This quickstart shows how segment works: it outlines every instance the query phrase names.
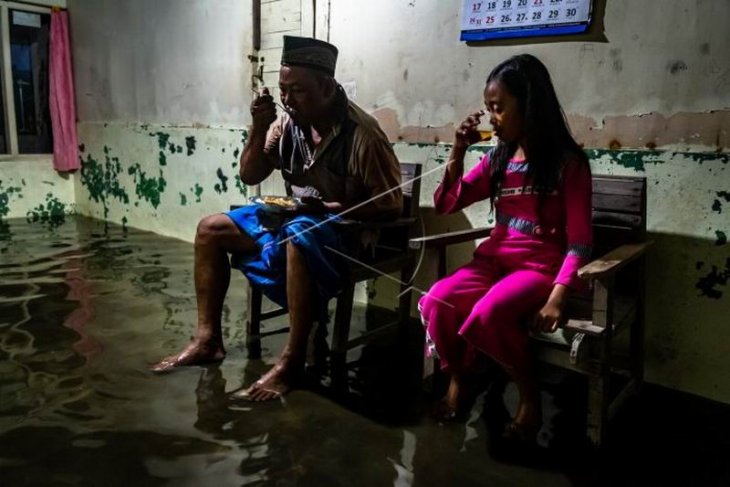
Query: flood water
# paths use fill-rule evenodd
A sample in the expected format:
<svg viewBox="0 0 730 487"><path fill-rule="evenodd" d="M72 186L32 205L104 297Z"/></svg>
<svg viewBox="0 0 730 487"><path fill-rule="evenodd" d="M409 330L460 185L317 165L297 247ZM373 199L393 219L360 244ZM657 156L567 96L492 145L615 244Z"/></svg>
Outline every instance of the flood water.
<svg viewBox="0 0 730 487"><path fill-rule="evenodd" d="M283 337L264 340L263 361L248 361L244 345L244 280L234 273L224 314L224 334L229 356L218 366L184 368L168 375L153 375L146 370L152 362L185 346L193 332L196 312L192 278L192 244L81 217L68 217L62 225L52 225L13 220L0 223L0 485L105 486L189 485L362 486L576 485L569 476L554 469L532 469L494 460L487 451L486 428L477 406L466 424L439 424L430 419L419 375L420 351L388 346L361 349L352 358L362 362L351 393L340 397L324 386L295 391L283 401L255 404L231 400L230 393L256 380L269 367L282 344Z"/></svg>

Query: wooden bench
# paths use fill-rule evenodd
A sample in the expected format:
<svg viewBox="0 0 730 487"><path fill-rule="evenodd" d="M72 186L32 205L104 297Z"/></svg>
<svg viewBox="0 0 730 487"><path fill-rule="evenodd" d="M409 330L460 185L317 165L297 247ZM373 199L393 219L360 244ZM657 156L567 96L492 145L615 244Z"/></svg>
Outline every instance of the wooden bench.
<svg viewBox="0 0 730 487"><path fill-rule="evenodd" d="M403 198L403 209L401 217L393 221L378 221L366 222L344 219L336 223L348 249L349 272L342 277L341 290L336 297L336 308L330 348L330 367L333 386L339 389L347 388L346 351L400 329L407 324L411 305L410 287L412 283L416 254L409 248L409 239L413 237L419 209L421 164L413 163L401 163L401 175ZM350 339L350 332L355 286L359 282L387 275L398 272L401 291L399 296L398 317L395 321L381 325ZM261 339L267 336L290 331L288 327L262 331L261 326L263 321L288 313L284 308L262 312L262 293L249 285L246 328L246 342L249 358L256 359L261 357ZM371 249L362 249L360 237L363 231L380 231L378 243Z"/></svg>
<svg viewBox="0 0 730 487"><path fill-rule="evenodd" d="M583 374L588 377L588 401L587 436L591 443L598 446L604 441L608 421L627 397L636 392L643 381L644 339L644 255L651 242L646 242L646 178L593 175L593 204L594 260L578 271L579 277L588 281L590 292L585 295L572 296L566 308L567 321L555 334L533 334L531 344L539 360ZM476 228L411 239L411 247L416 248L426 247L437 253L437 272L439 280L447 274L447 248L454 244L489 237L492 228ZM615 345L617 335L625 330L630 334L628 353L623 355ZM626 378L618 394L612 395L609 386L617 374Z"/></svg>

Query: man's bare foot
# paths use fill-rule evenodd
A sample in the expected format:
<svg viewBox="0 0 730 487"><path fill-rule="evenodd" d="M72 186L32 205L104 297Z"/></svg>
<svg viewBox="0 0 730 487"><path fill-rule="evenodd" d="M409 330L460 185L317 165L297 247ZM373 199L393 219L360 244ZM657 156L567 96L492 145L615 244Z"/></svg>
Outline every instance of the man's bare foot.
<svg viewBox="0 0 730 487"><path fill-rule="evenodd" d="M244 399L256 402L277 399L291 391L297 385L302 371L295 367L292 367L284 361L280 361L257 381L247 389L233 394L233 398Z"/></svg>
<svg viewBox="0 0 730 487"><path fill-rule="evenodd" d="M150 367L150 370L157 373L168 372L180 366L201 365L213 363L221 361L225 356L225 351L221 344L212 344L204 343L195 339L178 354L167 357Z"/></svg>

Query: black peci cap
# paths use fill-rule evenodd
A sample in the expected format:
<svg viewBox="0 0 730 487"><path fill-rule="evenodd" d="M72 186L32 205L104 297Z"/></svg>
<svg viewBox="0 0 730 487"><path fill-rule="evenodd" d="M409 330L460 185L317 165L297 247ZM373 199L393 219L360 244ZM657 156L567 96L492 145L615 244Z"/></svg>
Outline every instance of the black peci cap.
<svg viewBox="0 0 730 487"><path fill-rule="evenodd" d="M284 43L281 61L281 66L301 66L321 71L333 77L334 75L338 52L338 49L333 45L321 40L310 38L290 36L284 36Z"/></svg>

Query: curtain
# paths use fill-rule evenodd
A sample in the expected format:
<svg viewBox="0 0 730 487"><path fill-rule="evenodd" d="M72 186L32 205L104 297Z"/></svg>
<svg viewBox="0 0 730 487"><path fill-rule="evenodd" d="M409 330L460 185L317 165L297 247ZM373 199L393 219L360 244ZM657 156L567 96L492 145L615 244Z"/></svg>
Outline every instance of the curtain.
<svg viewBox="0 0 730 487"><path fill-rule="evenodd" d="M68 26L68 12L64 10L52 11L51 18L50 49L50 110L53 138L53 166L58 171L72 171L78 169L80 165L76 127L76 111L75 96L71 61L70 42Z"/></svg>

